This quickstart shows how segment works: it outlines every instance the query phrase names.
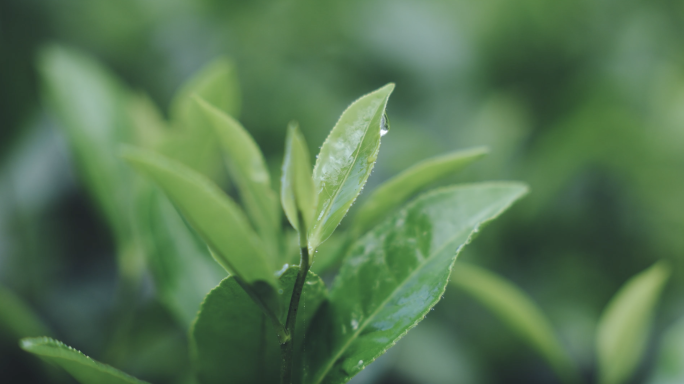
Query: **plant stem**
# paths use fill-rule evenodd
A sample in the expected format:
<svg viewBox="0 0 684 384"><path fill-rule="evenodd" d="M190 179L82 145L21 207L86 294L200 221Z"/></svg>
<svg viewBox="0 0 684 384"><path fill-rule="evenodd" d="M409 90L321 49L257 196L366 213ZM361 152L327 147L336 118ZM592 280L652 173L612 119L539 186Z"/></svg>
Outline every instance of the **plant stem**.
<svg viewBox="0 0 684 384"><path fill-rule="evenodd" d="M294 286L292 295L288 311L285 327L290 337L288 341L281 345L282 358L281 375L281 384L292 384L292 376L295 332L297 313L304 285L310 264L308 248L305 241L300 249L301 254L300 267Z"/></svg>

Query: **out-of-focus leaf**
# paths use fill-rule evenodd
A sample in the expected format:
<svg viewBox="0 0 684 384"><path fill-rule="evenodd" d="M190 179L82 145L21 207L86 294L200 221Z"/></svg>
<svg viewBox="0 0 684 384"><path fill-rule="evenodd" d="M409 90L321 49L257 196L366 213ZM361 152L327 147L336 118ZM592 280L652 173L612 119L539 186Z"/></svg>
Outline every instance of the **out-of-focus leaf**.
<svg viewBox="0 0 684 384"><path fill-rule="evenodd" d="M203 239L216 254L216 259L222 266L248 283L262 281L275 286L275 278L267 260L267 256L260 244L257 236L251 228L243 212L232 200L207 178L179 163L152 152L126 147L121 156L142 173L151 179L161 188Z"/></svg>
<svg viewBox="0 0 684 384"><path fill-rule="evenodd" d="M305 140L296 123L290 123L287 134L285 152L282 171L281 186L281 201L286 215L289 221L296 230L305 233L307 229L311 227L314 211L316 205L309 151ZM299 223L300 214L305 223Z"/></svg>
<svg viewBox="0 0 684 384"><path fill-rule="evenodd" d="M80 352L58 341L45 337L31 338L22 339L20 344L23 349L38 356L44 360L58 365L62 367L78 381L82 384L145 384L146 382L137 379L110 366L98 362L92 359Z"/></svg>
<svg viewBox="0 0 684 384"><path fill-rule="evenodd" d="M138 276L142 268L142 258L131 233L130 208L133 199L130 188L132 177L131 173L118 157L116 152L119 144L132 142L131 128L126 109L127 96L126 91L113 76L93 60L73 50L57 46L50 46L41 52L39 67L42 76L47 102L56 114L67 137L82 177L91 195L97 202L115 236L119 258L119 265L125 277L132 278Z"/></svg>
<svg viewBox="0 0 684 384"><path fill-rule="evenodd" d="M168 132L168 128L161 113L155 104L146 94L140 93L131 95L128 100L127 107L128 113L132 124L136 143L146 148L155 148L164 138Z"/></svg>
<svg viewBox="0 0 684 384"><path fill-rule="evenodd" d="M545 315L523 291L501 277L491 272L470 264L457 263L454 268L451 279L453 285L465 291L495 314L515 332L517 333L539 353L565 382L577 382L579 376L565 350L558 339Z"/></svg>
<svg viewBox="0 0 684 384"><path fill-rule="evenodd" d="M343 113L321 148L313 173L314 184L317 196L317 207L315 211L314 223L309 232L309 249L314 250L331 235L363 188L377 158L382 130L386 128L385 110L389 96L394 88L394 84L389 84L353 102Z"/></svg>
<svg viewBox="0 0 684 384"><path fill-rule="evenodd" d="M17 338L32 337L51 334L51 333L29 306L7 289L0 287L0 331L4 330L8 332L13 336Z"/></svg>
<svg viewBox="0 0 684 384"><path fill-rule="evenodd" d="M334 233L322 244L318 247L314 260L314 262L311 268L316 274L321 274L339 265L343 256L349 245L349 232L345 233Z"/></svg>
<svg viewBox="0 0 684 384"><path fill-rule="evenodd" d="M314 319L306 341L306 383L344 383L381 355L421 320L440 299L446 287L453 264L459 252L485 224L499 215L528 190L524 185L517 183L483 183L443 188L426 194L379 225L358 241L346 257L330 292L330 305L322 307Z"/></svg>
<svg viewBox="0 0 684 384"><path fill-rule="evenodd" d="M171 103L170 110L171 119L175 122L187 124L197 120L193 115L198 112L194 106L193 95L196 95L229 115L237 118L240 112L241 100L239 84L234 64L228 58L218 58L201 69L179 89Z"/></svg>
<svg viewBox="0 0 684 384"><path fill-rule="evenodd" d="M170 108L171 124L173 129L168 136L158 147L160 152L188 166L220 183L224 181L224 175L219 145L208 121L204 117L200 110L195 106L194 95L198 96L215 106L222 111L237 118L241 105L239 84L234 66L227 58L220 58L212 62L203 68L182 86L173 99Z"/></svg>
<svg viewBox="0 0 684 384"><path fill-rule="evenodd" d="M187 329L196 315L201 302L208 292L226 277L226 272L213 260L205 245L194 234L167 198L152 185L142 192L138 212L140 229L148 260L158 294L161 300Z"/></svg>
<svg viewBox="0 0 684 384"><path fill-rule="evenodd" d="M601 317L597 332L596 346L599 370L599 383L604 384L619 384L624 382L628 379L638 366L645 349L655 308L662 289L670 274L669 266L662 261L630 279L611 300Z"/></svg>
<svg viewBox="0 0 684 384"><path fill-rule="evenodd" d="M353 229L363 234L381 221L387 215L398 208L416 193L434 183L458 171L472 162L486 155L489 151L485 146L471 149L459 151L425 160L416 164L379 186L360 207L354 219Z"/></svg>
<svg viewBox="0 0 684 384"><path fill-rule="evenodd" d="M203 303L191 330L191 351L194 367L200 383L205 384L233 382L238 383L277 383L279 379L280 365L280 348L275 330L268 319L232 276L223 280L220 285L209 293ZM314 273L309 273L302 294L302 306L299 313L295 335L295 345L301 345L306 327L314 313L326 296L325 284ZM299 267L290 267L281 276L279 280L282 291L279 296L284 308L288 306Z"/></svg>
<svg viewBox="0 0 684 384"><path fill-rule="evenodd" d="M230 175L237 186L243 203L274 264L279 252L280 215L277 200L277 196L271 187L270 175L265 163L262 152L247 131L235 120L217 108L198 98L192 106L197 110L192 113L199 119L196 123L201 125L201 121L208 121L223 152Z"/></svg>
<svg viewBox="0 0 684 384"><path fill-rule="evenodd" d="M684 317L672 325L662 336L660 349L658 355L657 362L653 377L649 382L651 384L679 384L684 382Z"/></svg>

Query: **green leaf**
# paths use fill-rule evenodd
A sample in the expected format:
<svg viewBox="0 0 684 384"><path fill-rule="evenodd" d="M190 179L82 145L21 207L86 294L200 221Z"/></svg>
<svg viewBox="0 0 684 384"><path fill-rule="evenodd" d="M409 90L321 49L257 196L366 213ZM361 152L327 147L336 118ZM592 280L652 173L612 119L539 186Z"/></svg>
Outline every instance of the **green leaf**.
<svg viewBox="0 0 684 384"><path fill-rule="evenodd" d="M23 349L38 356L44 360L58 365L62 367L78 381L82 384L142 384L146 383L116 369L108 365L103 364L94 360L80 352L58 341L45 337L39 338L28 338L22 339L20 344Z"/></svg>
<svg viewBox="0 0 684 384"><path fill-rule="evenodd" d="M528 190L523 184L501 182L466 185L444 188L425 194L375 228L357 242L346 257L330 292L330 305L318 312L306 340L306 363L311 368L305 383L344 383L382 354L421 320L440 299L446 287L452 267L459 252L485 224L498 216Z"/></svg>
<svg viewBox="0 0 684 384"><path fill-rule="evenodd" d="M171 119L175 122L191 123L197 119L192 115L198 112L194 106L193 95L196 95L226 113L235 117L239 116L241 104L241 99L238 79L234 64L228 59L224 57L211 62L201 69L179 89L171 103L170 111Z"/></svg>
<svg viewBox="0 0 684 384"><path fill-rule="evenodd" d="M385 182L376 189L372 193L359 209L354 219L353 229L359 233L364 233L380 222L386 216L394 210L398 208L416 193L434 183L460 170L469 164L487 154L489 149L483 147L459 151L428 159L418 163L389 180Z"/></svg>
<svg viewBox="0 0 684 384"><path fill-rule="evenodd" d="M216 254L216 259L222 266L248 283L262 281L275 286L275 279L267 260L267 256L258 239L240 208L212 182L202 175L179 163L152 152L132 148L122 151L122 157L137 169L155 182L166 194L202 238Z"/></svg>
<svg viewBox="0 0 684 384"><path fill-rule="evenodd" d="M669 276L670 269L667 263L660 262L630 279L611 300L602 315L598 326L596 343L599 372L599 384L618 384L626 382L638 366L645 349L654 313L661 291Z"/></svg>
<svg viewBox="0 0 684 384"><path fill-rule="evenodd" d="M309 151L304 138L297 124L293 122L288 127L281 182L281 200L286 216L293 227L301 233L306 233L311 226L316 205L316 196L313 182ZM299 217L303 218L304 223L299 223Z"/></svg>
<svg viewBox="0 0 684 384"><path fill-rule="evenodd" d="M162 143L157 147L158 151L176 160L209 177L222 185L225 181L225 174L222 163L220 148L209 122L195 105L194 96L199 96L222 111L232 116L238 116L241 103L239 85L234 65L224 57L210 63L203 68L182 86L173 99L170 108L171 121L173 129Z"/></svg>
<svg viewBox="0 0 684 384"><path fill-rule="evenodd" d="M575 367L562 346L548 320L543 313L526 294L514 285L493 273L471 264L457 263L454 268L451 280L452 285L462 289L486 307L496 315L544 358L551 366L563 381L570 383L577 382L579 377Z"/></svg>
<svg viewBox="0 0 684 384"><path fill-rule="evenodd" d="M200 304L208 292L216 286L226 276L226 272L213 260L206 246L198 239L167 198L156 187L149 185L141 194L138 213L142 241L145 247L149 266L159 298L181 323L185 329L189 328L198 311Z"/></svg>
<svg viewBox="0 0 684 384"><path fill-rule="evenodd" d="M190 333L191 353L195 370L200 384L247 383L278 383L280 367L280 348L276 331L263 313L240 287L235 278L231 276L223 280L220 285L209 293L203 303ZM295 345L301 345L307 325L313 315L325 298L327 293L324 283L310 271L302 295L302 306L299 313L295 335ZM279 280L282 290L279 296L283 307L288 306L299 267L290 267L281 276Z"/></svg>
<svg viewBox="0 0 684 384"><path fill-rule="evenodd" d="M263 155L251 136L238 122L220 110L197 97L194 106L197 110L196 114L208 122L218 140L223 152L229 172L237 186L246 209L257 231L267 247L275 268L275 261L279 252L279 235L281 224L277 197L270 184L271 180Z"/></svg>
<svg viewBox="0 0 684 384"><path fill-rule="evenodd" d="M127 278L135 279L142 271L143 261L131 233L130 212L133 197L130 189L132 174L117 156L118 144L133 142L133 137L127 111L128 96L126 91L112 75L98 63L77 51L57 46L51 46L41 51L39 66L48 105L55 113L68 140L82 179L109 224L116 240L120 269Z"/></svg>
<svg viewBox="0 0 684 384"><path fill-rule="evenodd" d="M318 248L314 262L311 267L312 271L318 274L321 274L339 266L345 250L349 247L349 232L345 232L343 233L334 233L322 244Z"/></svg>
<svg viewBox="0 0 684 384"><path fill-rule="evenodd" d="M684 382L684 319L683 317L666 330L661 339L661 345L658 354L656 366L653 377L649 382L651 384L679 384Z"/></svg>
<svg viewBox="0 0 684 384"><path fill-rule="evenodd" d="M29 306L7 289L0 287L0 330L4 330L8 332L13 336L17 338L45 335L51 333Z"/></svg>
<svg viewBox="0 0 684 384"><path fill-rule="evenodd" d="M128 99L127 108L133 127L136 143L146 148L155 148L163 141L168 131L167 124L158 108L150 98L145 94L141 93L132 94Z"/></svg>
<svg viewBox="0 0 684 384"><path fill-rule="evenodd" d="M385 110L389 96L395 87L390 83L352 103L343 113L321 148L313 172L313 176L317 199L314 224L309 231L309 247L312 252L331 235L363 188L377 158L380 143L381 131L386 125Z"/></svg>

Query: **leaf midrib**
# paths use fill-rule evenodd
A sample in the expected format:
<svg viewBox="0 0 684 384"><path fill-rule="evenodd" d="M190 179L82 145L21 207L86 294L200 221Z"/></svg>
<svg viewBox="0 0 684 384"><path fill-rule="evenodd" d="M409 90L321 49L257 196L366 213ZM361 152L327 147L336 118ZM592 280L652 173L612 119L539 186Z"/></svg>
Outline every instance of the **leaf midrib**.
<svg viewBox="0 0 684 384"><path fill-rule="evenodd" d="M370 122L365 130L362 138L359 145L356 149L353 161L347 171L343 180L340 184L340 188L337 189L331 199L329 204L324 211L325 222L321 224L321 226L317 227L316 230L318 233L322 227L327 223L329 215L330 210L335 200L339 194L342 188L341 188L346 182L351 171L355 163L356 163L366 136L369 130L374 118L377 113L377 108ZM320 238L316 240L320 242Z"/></svg>
<svg viewBox="0 0 684 384"><path fill-rule="evenodd" d="M388 304L407 282L411 280L417 272L419 272L430 261L450 244L468 228L472 228L473 224L483 221L479 218L484 215L482 213L477 216L478 220L471 221L464 229L458 232L446 242L417 268L408 275L406 279L396 287L388 298L382 302L362 324L349 340L344 345L334 357L324 371L322 376L320 376L318 380L313 383L320 384L321 382L327 375L334 364L340 357L345 350L349 347L351 343L357 339L359 334L363 331L370 321L372 319ZM456 257L460 251L461 250L457 250Z"/></svg>

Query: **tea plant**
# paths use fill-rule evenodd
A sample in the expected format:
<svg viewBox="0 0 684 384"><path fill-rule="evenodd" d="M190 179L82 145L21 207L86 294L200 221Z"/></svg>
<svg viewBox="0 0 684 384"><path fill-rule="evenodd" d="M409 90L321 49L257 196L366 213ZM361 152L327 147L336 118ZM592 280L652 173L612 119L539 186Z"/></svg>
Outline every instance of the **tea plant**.
<svg viewBox="0 0 684 384"><path fill-rule="evenodd" d="M90 59L68 49L53 46L45 51L41 61L47 99L63 126L84 181L116 238L122 287L120 303L134 296L145 268L152 272L159 299L184 327L188 327L194 378L200 383L251 382L312 383L343 383L365 368L417 324L440 299L449 281L489 308L547 361L563 382L574 383L584 381L542 311L517 287L492 273L468 264L453 265L459 252L481 229L527 191L523 184L506 182L469 184L439 188L408 201L424 189L486 154L482 147L426 159L379 186L361 203L341 233L338 226L364 187L374 165L382 136L390 130L385 108L394 85L388 85L358 99L345 110L323 144L312 171L308 146L296 123L288 125L279 197L271 186L271 176L262 152L237 119L241 99L234 69L225 58L213 62L184 85L172 102L168 122L146 96L132 92ZM642 360L656 303L669 274L669 266L661 262L629 280L608 305L598 324L596 345L599 384L621 384L631 378ZM102 364L47 336L22 339L22 348L62 367L81 383L145 383L110 366ZM18 337L52 333L19 298L0 288L0 322ZM653 383L661 384L682 381L681 322L668 332ZM222 173L221 157L240 200L225 194L227 179ZM316 274L337 271L330 290ZM282 225L281 208L290 225ZM119 310L124 317L129 309L123 304Z"/></svg>
<svg viewBox="0 0 684 384"><path fill-rule="evenodd" d="M146 98L132 94L88 59L63 48L53 48L44 54L43 69L51 102L63 122L86 181L117 236L122 276L134 286L146 257L158 285L161 298L186 325L191 313L190 351L197 380L202 383L251 382L344 383L385 352L422 319L442 297L458 253L487 224L527 192L523 184L511 182L480 183L442 187L407 201L424 188L485 154L482 149L458 152L422 162L379 187L357 211L347 232L325 246L361 192L376 162L382 136L390 130L385 108L395 85L389 84L356 100L345 110L321 147L312 171L307 143L295 122L288 126L279 202L263 155L250 135L234 117L237 101L232 67L225 61L216 62L184 87L172 104L170 123L165 121ZM24 338L21 347L61 366L82 383L136 383L140 381L89 358L51 338ZM194 236L198 236L227 276L205 296L197 312L199 271L212 270ZM326 262L319 272L341 263L330 290L311 269L320 257ZM217 155L223 156L230 181L236 186L241 204L223 191ZM290 230L281 223L281 208L296 234L299 262L294 266ZM86 109L94 103L105 106L105 116ZM136 178L129 166L145 177Z"/></svg>

